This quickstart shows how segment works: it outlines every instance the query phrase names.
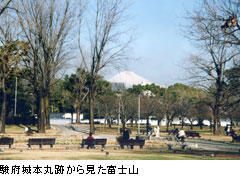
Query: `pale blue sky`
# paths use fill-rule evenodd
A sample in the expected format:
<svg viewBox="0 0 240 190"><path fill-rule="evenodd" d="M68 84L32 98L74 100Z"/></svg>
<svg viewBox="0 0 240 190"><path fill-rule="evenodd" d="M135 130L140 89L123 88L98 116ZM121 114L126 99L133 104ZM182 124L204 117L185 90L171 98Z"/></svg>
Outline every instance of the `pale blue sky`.
<svg viewBox="0 0 240 190"><path fill-rule="evenodd" d="M192 10L196 2L193 0L135 0L130 10L130 13L133 17L132 21L136 27L137 36L134 47L134 56L140 58L139 60L134 63L128 64L128 70L133 71L137 74L159 85L171 85L177 82L184 82L178 79L183 75L183 70L180 66L185 58L191 53L192 48L187 39L183 38L180 25L184 25L186 13L186 10ZM111 73L105 77L107 79L117 73L117 71Z"/></svg>

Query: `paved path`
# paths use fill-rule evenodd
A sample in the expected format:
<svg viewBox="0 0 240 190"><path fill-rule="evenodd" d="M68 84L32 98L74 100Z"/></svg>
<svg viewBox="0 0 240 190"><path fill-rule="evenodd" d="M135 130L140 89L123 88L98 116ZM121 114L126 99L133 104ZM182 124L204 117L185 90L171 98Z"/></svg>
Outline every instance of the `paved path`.
<svg viewBox="0 0 240 190"><path fill-rule="evenodd" d="M80 125L82 126L73 125L75 126L71 125L56 125L53 127L55 127L59 129L56 133L56 134L67 135L65 136L70 135L81 135L87 137L90 131L89 128L89 126L84 126ZM94 135L95 138L107 138L109 142L110 141L116 141L116 139L117 135L105 134L97 134L99 135Z"/></svg>
<svg viewBox="0 0 240 190"><path fill-rule="evenodd" d="M185 140L184 144L188 146L187 147L194 149L198 149L211 151L215 151L232 152L239 152L240 154L240 144L234 144L229 142L217 141L201 139L191 138L193 139L185 139ZM168 136L163 136L158 138L160 140L157 140L157 138L152 138L151 140L154 141L161 141L167 144L173 144L171 145L181 146L182 144L183 143L179 142L176 141L172 138Z"/></svg>
<svg viewBox="0 0 240 190"><path fill-rule="evenodd" d="M205 150L221 151L232 152L240 152L240 144L236 144L228 143L220 141L212 141L200 139L187 139L186 142L186 144L192 146L196 146L196 144L198 148Z"/></svg>
<svg viewBox="0 0 240 190"><path fill-rule="evenodd" d="M186 139L186 140L185 144L189 147L191 147L195 149L199 149L213 151L217 151L236 152L240 152L240 144L236 144L228 143L220 141L212 141L201 139ZM64 125L56 125L55 127L59 129L55 134L68 135L81 135L85 137L87 137L89 133L89 126L80 126L68 124ZM163 142L169 144L180 144L178 145L182 144L177 142L173 140L169 140L169 138L160 136L162 137L157 138L151 137L151 141L159 142ZM109 142L110 141L114 142L116 139L117 135L104 134L100 134L98 135L94 135L95 138L107 138Z"/></svg>

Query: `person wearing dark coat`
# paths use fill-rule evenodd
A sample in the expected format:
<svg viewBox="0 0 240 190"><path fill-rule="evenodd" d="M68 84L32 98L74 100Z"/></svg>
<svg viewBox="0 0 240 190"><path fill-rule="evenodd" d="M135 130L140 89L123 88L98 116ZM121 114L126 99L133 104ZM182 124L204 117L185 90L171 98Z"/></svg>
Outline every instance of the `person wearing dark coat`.
<svg viewBox="0 0 240 190"><path fill-rule="evenodd" d="M127 128L124 128L122 139L121 149L122 148L123 149L124 148L124 144L129 140L130 136L129 131L128 132ZM126 146L129 148L129 145Z"/></svg>
<svg viewBox="0 0 240 190"><path fill-rule="evenodd" d="M129 134L129 130L128 132L127 128L124 128L123 135L123 141L128 141L130 136Z"/></svg>

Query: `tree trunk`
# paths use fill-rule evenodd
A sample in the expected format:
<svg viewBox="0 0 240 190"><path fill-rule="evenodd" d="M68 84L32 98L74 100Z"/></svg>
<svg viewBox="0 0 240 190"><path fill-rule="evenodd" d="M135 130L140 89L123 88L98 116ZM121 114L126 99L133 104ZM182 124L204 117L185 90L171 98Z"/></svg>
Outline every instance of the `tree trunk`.
<svg viewBox="0 0 240 190"><path fill-rule="evenodd" d="M79 124L81 123L80 118L81 110L80 106L77 106L76 111L76 123Z"/></svg>
<svg viewBox="0 0 240 190"><path fill-rule="evenodd" d="M6 80L3 76L3 82L2 80L3 84L3 101L2 106L1 121L1 128L0 133L5 133L6 116L6 102L7 104L6 100L7 102L6 95Z"/></svg>
<svg viewBox="0 0 240 190"><path fill-rule="evenodd" d="M73 124L73 115L74 115L73 111L71 111L71 124Z"/></svg>
<svg viewBox="0 0 240 190"><path fill-rule="evenodd" d="M95 133L94 126L94 99L92 89L89 89L89 104L90 118L90 132L94 134Z"/></svg>
<svg viewBox="0 0 240 190"><path fill-rule="evenodd" d="M199 124L201 131L203 128L203 120L201 119L198 120L198 126Z"/></svg>
<svg viewBox="0 0 240 190"><path fill-rule="evenodd" d="M38 133L40 129L41 122L39 121L41 121L40 117L41 119L41 107L40 103L41 105L41 100L40 96L38 92L34 92L36 93L36 109L37 117L37 121Z"/></svg>
<svg viewBox="0 0 240 190"><path fill-rule="evenodd" d="M126 122L124 118L121 118L122 128L126 127Z"/></svg>
<svg viewBox="0 0 240 190"><path fill-rule="evenodd" d="M166 128L166 132L170 131L169 130L169 125L170 121L168 117L166 117L166 126L167 124Z"/></svg>
<svg viewBox="0 0 240 190"><path fill-rule="evenodd" d="M46 105L45 109L46 113L45 111L46 116L45 114L46 118L46 129L50 129L50 95L48 95L45 99L45 107Z"/></svg>
<svg viewBox="0 0 240 190"><path fill-rule="evenodd" d="M230 121L231 130L233 128L234 124L233 118L231 116Z"/></svg>
<svg viewBox="0 0 240 190"><path fill-rule="evenodd" d="M210 126L209 127L211 132L213 132L213 128L212 119L209 119Z"/></svg>
<svg viewBox="0 0 240 190"><path fill-rule="evenodd" d="M79 92L77 99L76 114L76 123L79 124L81 123L80 119L81 109L81 95Z"/></svg>
<svg viewBox="0 0 240 190"><path fill-rule="evenodd" d="M132 117L131 119L131 128L133 128L133 123L134 119Z"/></svg>
<svg viewBox="0 0 240 190"><path fill-rule="evenodd" d="M109 128L113 127L111 125L111 118L108 118L107 120Z"/></svg>
<svg viewBox="0 0 240 190"><path fill-rule="evenodd" d="M184 127L184 123L185 125L184 119L182 119L182 125L181 123L182 130Z"/></svg>
<svg viewBox="0 0 240 190"><path fill-rule="evenodd" d="M149 117L148 115L147 120L146 127L149 127Z"/></svg>
<svg viewBox="0 0 240 190"><path fill-rule="evenodd" d="M213 130L214 134L221 134L221 128L219 116L219 108L216 104L214 112L214 129Z"/></svg>
<svg viewBox="0 0 240 190"><path fill-rule="evenodd" d="M41 133L45 133L45 99L42 95L40 98L40 114L39 121L38 132Z"/></svg>

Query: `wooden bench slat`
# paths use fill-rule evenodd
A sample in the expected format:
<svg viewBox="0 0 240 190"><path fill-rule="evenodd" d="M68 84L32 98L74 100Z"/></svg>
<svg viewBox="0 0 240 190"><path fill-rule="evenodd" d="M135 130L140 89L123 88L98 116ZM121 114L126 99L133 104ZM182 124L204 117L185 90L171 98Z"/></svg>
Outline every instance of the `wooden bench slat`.
<svg viewBox="0 0 240 190"><path fill-rule="evenodd" d="M195 131L186 131L185 133L187 137L191 137L189 136L194 137L200 137L199 133Z"/></svg>
<svg viewBox="0 0 240 190"><path fill-rule="evenodd" d="M91 146L100 145L104 148L107 142L107 139L82 139L82 148L84 148L84 145L88 145L88 147Z"/></svg>
<svg viewBox="0 0 240 190"><path fill-rule="evenodd" d="M3 138L0 138L0 145L8 145L9 147L10 149L14 141L14 138L5 137L1 137Z"/></svg>
<svg viewBox="0 0 240 190"><path fill-rule="evenodd" d="M30 149L31 147L31 145L39 145L40 147L41 149L42 147L42 145L50 145L51 149L53 146L54 144L55 146L55 138L30 138L28 141L28 145Z"/></svg>
<svg viewBox="0 0 240 190"><path fill-rule="evenodd" d="M140 148L144 148L143 147L145 143L145 140L142 140L130 139L126 141L122 140L123 139L118 139L119 145L120 143L121 148L124 148L124 145L130 146L132 150L134 147L135 146L140 146Z"/></svg>

